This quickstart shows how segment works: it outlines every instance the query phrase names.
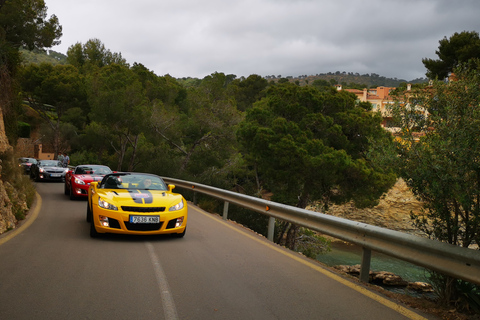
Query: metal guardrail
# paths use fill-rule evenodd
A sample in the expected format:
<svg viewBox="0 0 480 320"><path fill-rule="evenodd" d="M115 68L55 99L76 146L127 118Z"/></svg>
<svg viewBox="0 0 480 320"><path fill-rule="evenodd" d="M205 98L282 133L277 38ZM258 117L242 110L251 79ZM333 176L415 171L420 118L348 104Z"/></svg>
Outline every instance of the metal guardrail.
<svg viewBox="0 0 480 320"><path fill-rule="evenodd" d="M225 201L224 212L224 220L228 213L228 204L231 203L270 216L268 239L273 240L274 219L281 219L360 246L363 250L360 277L362 281L368 282L368 277L370 266L371 250L375 251L460 279L480 285L480 251L461 247L425 238L362 223L336 217L270 201L197 183L164 177L165 182L181 188L187 189Z"/></svg>

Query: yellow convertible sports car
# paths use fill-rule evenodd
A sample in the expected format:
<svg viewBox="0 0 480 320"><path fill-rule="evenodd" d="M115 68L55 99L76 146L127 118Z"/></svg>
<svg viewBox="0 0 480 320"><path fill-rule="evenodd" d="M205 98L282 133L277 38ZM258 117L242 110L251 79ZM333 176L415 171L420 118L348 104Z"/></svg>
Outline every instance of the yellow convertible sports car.
<svg viewBox="0 0 480 320"><path fill-rule="evenodd" d="M126 172L108 174L99 182L92 182L88 190L88 199L86 220L90 223L90 237L96 237L105 233L146 235L159 234L171 234L178 237L183 237L186 231L187 219L187 204L183 196L172 192L174 185L167 185L159 176L143 173Z"/></svg>

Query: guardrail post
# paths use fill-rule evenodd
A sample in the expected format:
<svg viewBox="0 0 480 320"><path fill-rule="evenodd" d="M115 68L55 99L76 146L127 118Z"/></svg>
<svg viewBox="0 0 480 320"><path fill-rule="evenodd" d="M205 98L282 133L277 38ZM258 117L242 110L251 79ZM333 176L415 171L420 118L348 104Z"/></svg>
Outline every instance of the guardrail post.
<svg viewBox="0 0 480 320"><path fill-rule="evenodd" d="M198 193L194 192L193 193L193 203L196 207L197 203L196 194Z"/></svg>
<svg viewBox="0 0 480 320"><path fill-rule="evenodd" d="M227 220L228 212L229 202L227 201L224 202L223 216L223 220Z"/></svg>
<svg viewBox="0 0 480 320"><path fill-rule="evenodd" d="M274 217L269 217L268 228L268 233L267 237L270 241L274 242L273 236L274 237L275 219Z"/></svg>
<svg viewBox="0 0 480 320"><path fill-rule="evenodd" d="M359 279L363 282L369 283L369 275L371 259L371 250L367 248L363 247L362 250L362 259L361 263Z"/></svg>

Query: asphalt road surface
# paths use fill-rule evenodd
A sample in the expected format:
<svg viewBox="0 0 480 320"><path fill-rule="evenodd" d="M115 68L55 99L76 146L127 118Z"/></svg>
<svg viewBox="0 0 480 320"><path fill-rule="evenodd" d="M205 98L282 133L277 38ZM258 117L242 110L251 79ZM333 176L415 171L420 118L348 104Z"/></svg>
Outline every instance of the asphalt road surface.
<svg viewBox="0 0 480 320"><path fill-rule="evenodd" d="M173 319L406 319L423 319L432 317L398 305L349 280L342 278L320 264L288 251L229 221L225 222L220 217L206 213L190 204L187 235L180 239L165 237L110 236L92 240L89 235L89 224L85 221L86 201L72 201L63 194L63 183L37 183L37 201L20 229L8 232L0 237L0 319Z"/></svg>

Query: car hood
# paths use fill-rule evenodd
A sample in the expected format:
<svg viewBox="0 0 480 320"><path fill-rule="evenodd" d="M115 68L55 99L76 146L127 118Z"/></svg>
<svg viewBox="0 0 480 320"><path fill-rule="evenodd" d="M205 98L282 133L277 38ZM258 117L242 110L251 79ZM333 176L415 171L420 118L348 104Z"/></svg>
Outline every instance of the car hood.
<svg viewBox="0 0 480 320"><path fill-rule="evenodd" d="M170 193L166 191L155 190L119 189L107 189L97 193L104 200L118 207L121 206L160 206L168 208L179 203L183 197L180 194Z"/></svg>
<svg viewBox="0 0 480 320"><path fill-rule="evenodd" d="M54 166L41 166L38 168L41 168L45 170L60 172L65 172L66 168Z"/></svg>
<svg viewBox="0 0 480 320"><path fill-rule="evenodd" d="M96 175L82 174L78 174L73 176L75 178L81 179L82 181L87 182L100 181L103 179L104 175Z"/></svg>

